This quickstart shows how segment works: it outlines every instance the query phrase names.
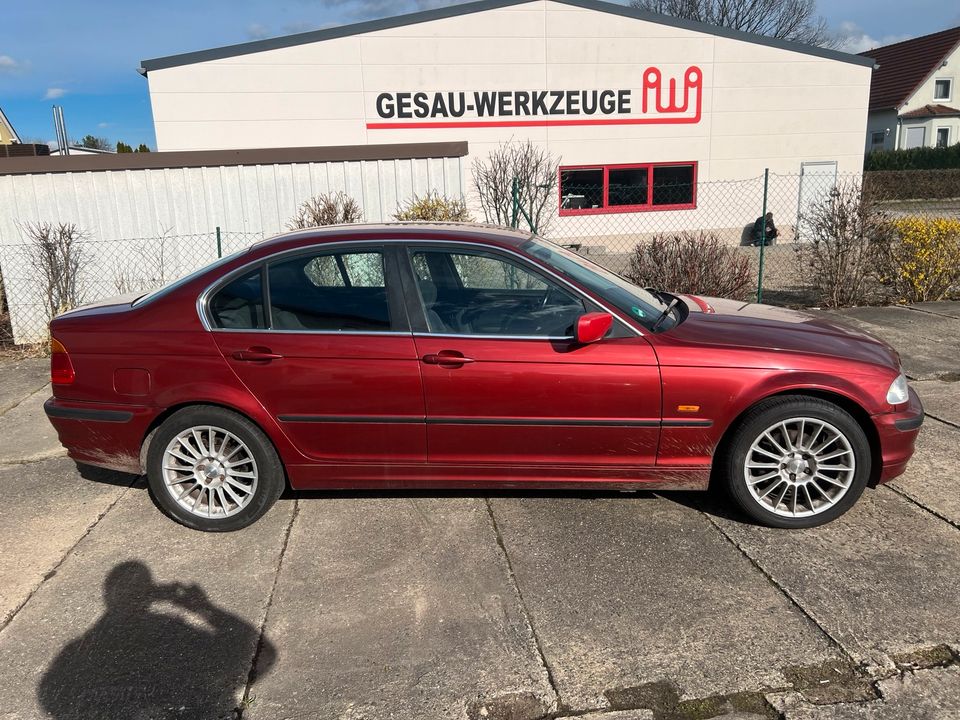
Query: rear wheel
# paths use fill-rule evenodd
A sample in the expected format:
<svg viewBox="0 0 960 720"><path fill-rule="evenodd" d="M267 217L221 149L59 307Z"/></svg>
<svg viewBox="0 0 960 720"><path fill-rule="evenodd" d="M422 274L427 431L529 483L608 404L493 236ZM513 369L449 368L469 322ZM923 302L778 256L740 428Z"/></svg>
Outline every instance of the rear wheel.
<svg viewBox="0 0 960 720"><path fill-rule="evenodd" d="M728 490L736 502L753 519L771 527L792 528L813 527L830 521L846 512L861 495L870 475L871 455L869 442L863 430L854 418L839 406L821 399L801 396L783 396L760 403L743 418L731 442L725 460Z"/></svg>
<svg viewBox="0 0 960 720"><path fill-rule="evenodd" d="M243 416L223 408L208 406L184 408L170 416L160 427L151 441L147 459L147 472L150 489L157 503L170 517L191 528L206 531L229 531L246 527L267 512L282 492L285 482L283 467L272 444L259 428Z"/></svg>

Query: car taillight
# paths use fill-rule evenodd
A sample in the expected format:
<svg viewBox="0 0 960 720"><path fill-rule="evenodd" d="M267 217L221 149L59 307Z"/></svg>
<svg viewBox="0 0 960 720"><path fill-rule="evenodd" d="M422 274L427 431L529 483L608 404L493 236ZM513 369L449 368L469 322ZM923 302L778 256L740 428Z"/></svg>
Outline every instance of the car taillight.
<svg viewBox="0 0 960 720"><path fill-rule="evenodd" d="M52 337L50 346L51 354L51 382L54 384L69 384L73 382L75 378L75 372L67 350L61 342Z"/></svg>

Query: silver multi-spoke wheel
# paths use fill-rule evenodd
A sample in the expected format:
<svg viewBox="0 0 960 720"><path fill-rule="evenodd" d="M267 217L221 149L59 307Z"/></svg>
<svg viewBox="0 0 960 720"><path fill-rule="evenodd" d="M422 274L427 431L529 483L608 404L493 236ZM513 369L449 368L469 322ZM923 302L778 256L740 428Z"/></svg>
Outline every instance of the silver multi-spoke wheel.
<svg viewBox="0 0 960 720"><path fill-rule="evenodd" d="M191 427L179 433L168 443L162 458L162 475L165 488L176 503L193 515L211 519L226 518L243 510L256 495L258 484L258 466L250 449L237 435L219 427L203 425Z"/></svg>
<svg viewBox="0 0 960 720"><path fill-rule="evenodd" d="M743 472L749 493L763 508L780 516L795 518L817 515L836 505L847 492L854 480L856 472L856 457L850 441L836 426L822 420L810 417L794 417L772 424L758 436L747 452Z"/></svg>

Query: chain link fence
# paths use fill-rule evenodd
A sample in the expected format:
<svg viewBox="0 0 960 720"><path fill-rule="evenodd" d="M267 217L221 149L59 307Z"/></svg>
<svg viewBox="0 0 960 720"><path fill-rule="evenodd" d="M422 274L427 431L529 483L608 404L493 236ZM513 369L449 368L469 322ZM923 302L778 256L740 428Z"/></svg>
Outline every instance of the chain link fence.
<svg viewBox="0 0 960 720"><path fill-rule="evenodd" d="M79 254L75 278L67 279L66 283L75 283L76 295L82 303L89 303L115 296L144 292L161 286L263 239L263 233L240 232L225 230L218 227L208 233L184 235L167 234L145 238L130 238L104 241L86 237L77 244ZM39 266L36 245L29 243L0 246L0 266L3 272L3 288L6 299L6 318L0 317L0 342L35 342L45 339L50 317L67 308L58 307L57 292L50 289L44 278L47 273Z"/></svg>
<svg viewBox="0 0 960 720"><path fill-rule="evenodd" d="M811 163L798 174L763 173L738 181L691 182L675 175L659 178L651 172L616 177L610 172L591 185L583 175L571 182L560 173L559 199L549 199L539 217L527 212L513 212L518 226L528 227L639 283L677 292L702 292L703 276L737 281L732 296L786 306L814 306L824 303L824 273L833 273L829 282L846 283L853 249L840 242L820 264L810 262L810 248L822 248L831 235L868 235L894 228L898 246L912 252L895 259L885 278L869 266L860 270L868 279L849 274L850 282L878 282L899 287L900 296L878 293L871 296L875 302L960 296L960 170L875 172L849 175L838 174L834 163ZM264 238L263 232L239 232L216 228L207 233L102 241L88 237L81 244L82 260L76 280L78 295L84 303L158 287ZM50 316L61 310L52 299L33 256L33 244L0 245L0 266L9 317L5 321L0 294L0 341L9 341L11 325L19 343L44 340ZM658 275L660 260L650 250L656 243L690 241L693 252L681 257L673 275ZM823 217L836 211L841 188L855 188L857 206L865 208L863 216ZM918 290L934 272L944 274L938 297L926 297ZM713 253L704 252L704 242L714 243ZM847 294L854 304L862 304L858 294Z"/></svg>
<svg viewBox="0 0 960 720"><path fill-rule="evenodd" d="M912 247L922 265L923 258L941 251L943 264L951 264L951 252L943 246L960 247L960 171L917 171L838 174L834 163L808 163L799 174L764 173L739 181L668 182L658 185L654 174L640 178L640 187L613 186L613 172L604 177L604 185L566 184L561 170L560 202L545 205L553 209L533 219L518 207L518 227L532 229L641 284L656 284L657 278L643 276L650 262L638 262L654 242L689 239L695 248L713 240L724 249L723 268L686 268L686 272L667 276L667 291L693 292L694 276L739 272L752 278L741 297L776 305L803 307L824 303L822 269L811 258L811 247L832 253L822 264L839 264L842 276L852 251L843 244L859 232L867 242L878 228L904 228L903 222L917 222L932 248ZM836 217L843 193L855 195L864 215L872 219ZM917 263L906 257L891 273L908 272ZM869 297L891 300L902 299L880 292ZM947 296L960 295L960 287L955 282ZM711 260L718 259L711 253L702 254ZM617 206L629 203L629 211Z"/></svg>

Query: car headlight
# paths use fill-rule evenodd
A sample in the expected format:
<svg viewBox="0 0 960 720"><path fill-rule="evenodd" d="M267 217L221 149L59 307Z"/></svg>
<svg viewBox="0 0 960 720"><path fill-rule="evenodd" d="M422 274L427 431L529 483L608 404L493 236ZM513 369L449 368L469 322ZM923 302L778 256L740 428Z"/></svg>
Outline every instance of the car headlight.
<svg viewBox="0 0 960 720"><path fill-rule="evenodd" d="M886 397L887 402L892 405L902 404L908 401L909 397L908 383L905 376L902 372L893 382L890 386L887 392Z"/></svg>

